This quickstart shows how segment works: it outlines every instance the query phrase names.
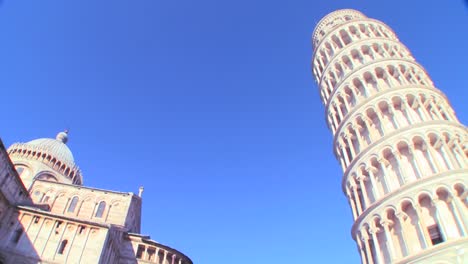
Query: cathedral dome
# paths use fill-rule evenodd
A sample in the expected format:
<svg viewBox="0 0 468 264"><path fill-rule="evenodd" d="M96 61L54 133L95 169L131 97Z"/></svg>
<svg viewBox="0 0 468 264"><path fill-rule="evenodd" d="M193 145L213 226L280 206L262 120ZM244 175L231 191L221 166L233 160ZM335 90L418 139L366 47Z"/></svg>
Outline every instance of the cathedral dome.
<svg viewBox="0 0 468 264"><path fill-rule="evenodd" d="M8 149L9 155L21 156L22 159L34 159L40 161L71 180L73 184L82 185L82 179L81 172L76 164L75 165L73 154L66 144L68 140L68 130L57 134L56 138L42 138L33 140L26 143L15 143Z"/></svg>
<svg viewBox="0 0 468 264"><path fill-rule="evenodd" d="M74 159L73 155L71 151L66 144L68 139L68 135L66 131L64 132L60 132L56 137L56 139L48 138L42 138L33 140L26 143L26 145L34 146L55 157L59 160L68 165L74 165Z"/></svg>

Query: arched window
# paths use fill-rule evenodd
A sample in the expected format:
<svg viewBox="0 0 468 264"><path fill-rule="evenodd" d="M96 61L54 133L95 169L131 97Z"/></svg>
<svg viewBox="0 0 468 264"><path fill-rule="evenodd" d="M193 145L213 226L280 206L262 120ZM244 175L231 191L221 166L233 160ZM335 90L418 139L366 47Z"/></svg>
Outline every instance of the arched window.
<svg viewBox="0 0 468 264"><path fill-rule="evenodd" d="M29 172L28 168L22 165L16 165L15 168L19 176L23 178L28 176Z"/></svg>
<svg viewBox="0 0 468 264"><path fill-rule="evenodd" d="M57 178L51 174L47 173L46 174L42 174L37 177L36 178L36 179L41 180L51 181L54 182L58 182Z"/></svg>
<svg viewBox="0 0 468 264"><path fill-rule="evenodd" d="M103 215L104 211L106 207L106 203L105 201L101 201L99 204L95 214L95 217L101 218Z"/></svg>
<svg viewBox="0 0 468 264"><path fill-rule="evenodd" d="M14 233L12 238L12 242L15 244L17 244L19 241L23 233L23 230L20 228L21 229L17 229Z"/></svg>
<svg viewBox="0 0 468 264"><path fill-rule="evenodd" d="M71 213L74 212L78 202L78 198L76 195L71 201L69 207L67 211Z"/></svg>
<svg viewBox="0 0 468 264"><path fill-rule="evenodd" d="M66 248L68 242L65 238L65 240L61 240L63 241L61 242L58 250L58 254L62 255L64 252Z"/></svg>

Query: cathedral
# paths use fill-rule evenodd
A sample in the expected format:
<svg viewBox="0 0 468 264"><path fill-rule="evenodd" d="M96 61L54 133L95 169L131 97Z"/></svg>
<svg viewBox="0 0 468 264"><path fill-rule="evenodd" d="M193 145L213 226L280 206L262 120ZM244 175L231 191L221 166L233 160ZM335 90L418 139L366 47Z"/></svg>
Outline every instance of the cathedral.
<svg viewBox="0 0 468 264"><path fill-rule="evenodd" d="M68 132L61 132L54 138L41 138L25 143L16 143L6 149L0 140L0 238L0 263L26 264L27 263L149 263L164 264L192 264L191 260L181 252L153 240L147 235L140 234L142 201L141 194L144 189L140 188L139 194L98 189L84 186L81 171L74 161L73 155L67 145Z"/></svg>
<svg viewBox="0 0 468 264"><path fill-rule="evenodd" d="M334 136L333 150L343 170L342 189L349 202L354 220L351 232L364 264L381 263L468 263L468 130L458 120L446 96L436 87L427 73L389 27L380 21L366 17L360 11L345 9L327 14L316 26L312 39L314 50L312 65L313 71L325 109L327 123Z"/></svg>

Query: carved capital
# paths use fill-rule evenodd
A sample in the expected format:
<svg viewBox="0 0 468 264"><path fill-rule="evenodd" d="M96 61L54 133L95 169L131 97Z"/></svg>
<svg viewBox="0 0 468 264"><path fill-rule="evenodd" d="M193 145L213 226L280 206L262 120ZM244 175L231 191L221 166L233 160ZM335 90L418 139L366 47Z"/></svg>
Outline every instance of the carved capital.
<svg viewBox="0 0 468 264"><path fill-rule="evenodd" d="M360 173L360 175L359 173L356 177L356 181L357 179L360 183L362 180L362 182L366 181L367 177L367 176L364 175Z"/></svg>
<svg viewBox="0 0 468 264"><path fill-rule="evenodd" d="M352 135L347 131L345 131L344 134L344 138L347 139L351 139L352 137Z"/></svg>
<svg viewBox="0 0 468 264"><path fill-rule="evenodd" d="M358 124L356 124L356 127L357 131L362 132L364 129L364 127Z"/></svg>
<svg viewBox="0 0 468 264"><path fill-rule="evenodd" d="M374 226L373 226L369 228L369 233L372 234L377 234L380 230L380 229Z"/></svg>
<svg viewBox="0 0 468 264"><path fill-rule="evenodd" d="M363 116L363 121L368 124L372 123L371 122L371 119L367 116Z"/></svg>
<svg viewBox="0 0 468 264"><path fill-rule="evenodd" d="M449 193L447 197L445 202L447 203L451 203L453 200L453 195L452 195Z"/></svg>
<svg viewBox="0 0 468 264"><path fill-rule="evenodd" d="M424 106L428 106L426 105L431 104L434 102L434 99L431 97L427 98L426 99L426 100L424 104Z"/></svg>
<svg viewBox="0 0 468 264"><path fill-rule="evenodd" d="M380 118L378 119L382 119L386 117L387 116L383 115L381 111L379 110L381 109L378 109L375 111L376 115Z"/></svg>
<svg viewBox="0 0 468 264"><path fill-rule="evenodd" d="M404 222L408 217L409 216L405 213L401 211L399 211L394 215L401 221L399 222Z"/></svg>
<svg viewBox="0 0 468 264"><path fill-rule="evenodd" d="M340 149L344 148L345 143L344 140L344 135L339 138L338 139L338 144Z"/></svg>
<svg viewBox="0 0 468 264"><path fill-rule="evenodd" d="M457 141L457 139L455 138L451 138L447 143L447 147L448 145L451 149L452 148L456 145Z"/></svg>
<svg viewBox="0 0 468 264"><path fill-rule="evenodd" d="M393 221L392 221L388 219L382 219L380 222L380 223L383 227L387 229L391 226L393 225Z"/></svg>
<svg viewBox="0 0 468 264"><path fill-rule="evenodd" d="M427 151L427 145L424 143L422 143L421 146L421 150L423 151Z"/></svg>
<svg viewBox="0 0 468 264"><path fill-rule="evenodd" d="M363 229L365 230L361 230L361 239L364 243L365 242L369 240L369 236L367 232L367 230Z"/></svg>
<svg viewBox="0 0 468 264"><path fill-rule="evenodd" d="M396 149L392 151L392 153L396 158L401 159L402 155L398 149Z"/></svg>
<svg viewBox="0 0 468 264"><path fill-rule="evenodd" d="M401 109L407 108L405 107L409 105L407 98L402 98L401 103Z"/></svg>
<svg viewBox="0 0 468 264"><path fill-rule="evenodd" d="M435 149L440 149L442 147L443 143L441 139L438 139L433 146Z"/></svg>
<svg viewBox="0 0 468 264"><path fill-rule="evenodd" d="M435 198L432 198L431 202L433 206L437 207L442 203L443 203L445 202L437 197L433 197Z"/></svg>
<svg viewBox="0 0 468 264"><path fill-rule="evenodd" d="M365 168L366 172L375 174L377 171L378 173L378 169L375 167L371 165Z"/></svg>
<svg viewBox="0 0 468 264"><path fill-rule="evenodd" d="M391 164L389 163L390 162L386 159L382 157L378 159L378 162L382 164L386 167Z"/></svg>

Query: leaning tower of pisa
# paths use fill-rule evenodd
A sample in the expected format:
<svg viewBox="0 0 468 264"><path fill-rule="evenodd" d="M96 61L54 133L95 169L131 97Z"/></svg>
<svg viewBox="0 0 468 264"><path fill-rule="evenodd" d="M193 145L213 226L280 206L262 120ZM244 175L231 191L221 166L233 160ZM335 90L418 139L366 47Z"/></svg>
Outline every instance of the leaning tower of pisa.
<svg viewBox="0 0 468 264"><path fill-rule="evenodd" d="M356 10L339 10L329 14L318 23L313 34L314 53L312 66L326 113L326 121L334 136L333 143L334 152L344 172L342 183L342 189L349 201L354 219L351 234L357 245L363 263L468 263L468 182L468 131L458 120L445 95L437 89L423 67L417 63L409 51L398 39L394 32L382 22L369 18Z"/></svg>

